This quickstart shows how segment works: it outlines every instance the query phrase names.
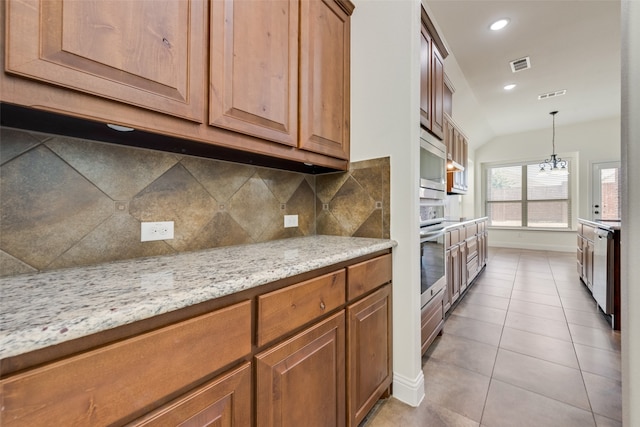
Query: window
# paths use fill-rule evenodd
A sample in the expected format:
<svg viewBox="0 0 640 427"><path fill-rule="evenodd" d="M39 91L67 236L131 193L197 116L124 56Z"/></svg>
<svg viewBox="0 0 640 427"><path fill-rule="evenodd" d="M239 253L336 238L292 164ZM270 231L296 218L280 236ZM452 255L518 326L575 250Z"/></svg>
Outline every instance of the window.
<svg viewBox="0 0 640 427"><path fill-rule="evenodd" d="M538 161L516 164L491 165L485 166L485 207L490 226L499 227L531 228L538 229L566 229L570 228L571 207L569 179L570 175L566 174L541 173Z"/></svg>

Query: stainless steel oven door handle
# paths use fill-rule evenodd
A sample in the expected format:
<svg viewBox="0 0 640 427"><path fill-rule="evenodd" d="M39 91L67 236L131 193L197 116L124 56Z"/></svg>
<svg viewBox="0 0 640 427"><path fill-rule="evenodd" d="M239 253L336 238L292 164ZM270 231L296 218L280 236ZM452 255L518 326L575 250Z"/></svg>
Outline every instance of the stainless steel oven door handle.
<svg viewBox="0 0 640 427"><path fill-rule="evenodd" d="M421 230L420 235L421 243L428 240L433 240L439 237L444 236L445 232L444 228L439 230L433 231L428 231L422 232Z"/></svg>

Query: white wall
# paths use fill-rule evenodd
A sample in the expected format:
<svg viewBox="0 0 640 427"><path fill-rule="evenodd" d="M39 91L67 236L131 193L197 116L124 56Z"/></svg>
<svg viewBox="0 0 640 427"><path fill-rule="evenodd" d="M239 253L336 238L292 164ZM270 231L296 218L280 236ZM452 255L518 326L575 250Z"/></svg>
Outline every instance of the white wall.
<svg viewBox="0 0 640 427"><path fill-rule="evenodd" d="M419 63L420 5L418 0L355 0L356 7L351 22L351 161L390 156L391 167L391 238L399 243L394 251L393 290L393 392L395 397L416 407L424 397L424 379L422 371L420 349L420 294L418 220L419 132Z"/></svg>
<svg viewBox="0 0 640 427"><path fill-rule="evenodd" d="M622 314L622 372L623 394L623 426L640 426L640 345L640 268L640 243L640 224L637 219L640 218L640 192L637 187L640 180L640 107L640 43L640 0L623 0L622 6L622 149L623 200L622 211L623 226L621 239L622 251L622 277L621 292Z"/></svg>
<svg viewBox="0 0 640 427"><path fill-rule="evenodd" d="M591 218L590 199L591 189L590 174L593 162L612 161L620 161L620 117L561 127L561 111L556 118L556 151L560 157L573 158L572 177L574 202L572 206L572 223L575 229L577 217ZM481 197L482 185L482 166L487 163L536 159L545 160L551 153L551 143L552 133L550 120L550 129L497 137L475 150L476 216L485 215ZM490 246L517 247L531 249L566 251L575 251L575 233L558 231L532 231L491 229L489 240Z"/></svg>

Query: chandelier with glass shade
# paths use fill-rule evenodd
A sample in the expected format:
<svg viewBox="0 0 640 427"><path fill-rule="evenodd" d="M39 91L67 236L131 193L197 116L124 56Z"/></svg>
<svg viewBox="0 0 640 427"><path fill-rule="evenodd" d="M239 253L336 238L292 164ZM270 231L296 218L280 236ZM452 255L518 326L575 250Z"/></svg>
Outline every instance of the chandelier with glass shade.
<svg viewBox="0 0 640 427"><path fill-rule="evenodd" d="M552 126L553 131L552 136L552 153L549 158L545 160L539 164L540 168L539 173L542 174L546 173L557 174L568 174L567 163L568 162L557 156L555 152L555 116L559 111L553 111L548 114L551 114L553 119Z"/></svg>

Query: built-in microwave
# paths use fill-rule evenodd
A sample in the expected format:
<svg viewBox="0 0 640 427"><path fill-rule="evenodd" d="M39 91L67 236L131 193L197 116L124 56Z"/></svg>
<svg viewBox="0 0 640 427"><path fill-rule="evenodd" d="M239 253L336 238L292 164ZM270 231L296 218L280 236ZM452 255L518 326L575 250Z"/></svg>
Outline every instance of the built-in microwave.
<svg viewBox="0 0 640 427"><path fill-rule="evenodd" d="M426 131L421 130L420 145L420 199L444 199L446 188L446 148L444 144Z"/></svg>

